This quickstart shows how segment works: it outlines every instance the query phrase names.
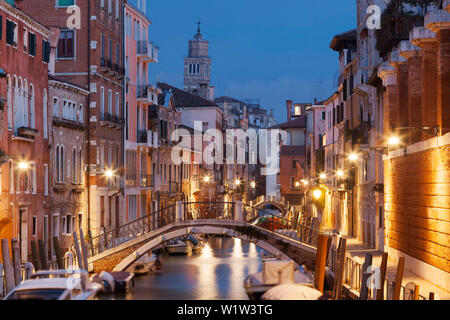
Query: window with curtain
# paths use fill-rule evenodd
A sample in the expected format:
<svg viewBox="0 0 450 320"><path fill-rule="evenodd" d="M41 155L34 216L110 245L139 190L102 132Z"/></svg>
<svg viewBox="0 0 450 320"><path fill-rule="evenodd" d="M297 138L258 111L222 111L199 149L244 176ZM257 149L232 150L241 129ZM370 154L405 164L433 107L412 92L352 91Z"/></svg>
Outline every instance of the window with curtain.
<svg viewBox="0 0 450 320"><path fill-rule="evenodd" d="M74 30L61 30L58 45L57 54L57 58L74 58L74 50L75 46L74 39Z"/></svg>

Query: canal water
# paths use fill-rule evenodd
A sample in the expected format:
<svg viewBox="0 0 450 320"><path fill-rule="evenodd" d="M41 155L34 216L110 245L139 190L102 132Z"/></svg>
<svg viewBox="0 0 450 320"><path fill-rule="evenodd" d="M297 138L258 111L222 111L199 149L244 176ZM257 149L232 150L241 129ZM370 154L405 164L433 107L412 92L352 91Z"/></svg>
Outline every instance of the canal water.
<svg viewBox="0 0 450 320"><path fill-rule="evenodd" d="M187 256L176 256L164 255L159 257L163 265L161 274L149 274L135 278L135 285L127 296L115 297L117 299L152 300L242 300L248 299L243 284L246 276L261 270L260 252L264 251L252 243L246 242L239 239L223 237L210 237L200 253Z"/></svg>

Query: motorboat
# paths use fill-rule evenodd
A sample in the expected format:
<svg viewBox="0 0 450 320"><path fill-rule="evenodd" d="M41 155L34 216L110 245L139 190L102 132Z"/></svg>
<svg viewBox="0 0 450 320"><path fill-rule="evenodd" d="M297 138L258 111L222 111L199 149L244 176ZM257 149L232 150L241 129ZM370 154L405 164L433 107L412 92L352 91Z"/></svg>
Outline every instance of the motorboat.
<svg viewBox="0 0 450 320"><path fill-rule="evenodd" d="M203 239L198 235L194 234L190 234L182 241L187 242L191 243L192 247L192 249L196 252L198 252L202 250L204 246L204 244Z"/></svg>
<svg viewBox="0 0 450 320"><path fill-rule="evenodd" d="M160 271L162 267L162 265L157 255L153 254L150 254L146 253L137 260L129 267L127 269L128 272L132 272L133 273L137 276L142 275L144 275L150 272L154 273Z"/></svg>
<svg viewBox="0 0 450 320"><path fill-rule="evenodd" d="M101 288L101 284L92 283L89 278L88 272L83 270L45 270L34 273L29 280L24 281L14 288L3 300L92 300Z"/></svg>
<svg viewBox="0 0 450 320"><path fill-rule="evenodd" d="M166 249L169 254L176 255L182 255L191 254L193 249L193 245L192 244L188 242L184 242L180 239L174 239L170 241L169 241L167 245L166 244Z"/></svg>
<svg viewBox="0 0 450 320"><path fill-rule="evenodd" d="M295 266L293 261L280 260L271 258L263 260L263 264L262 271L248 276L244 281L244 287L250 300L260 300L263 295L269 290L281 284L290 284L307 286L312 287L314 286L314 275L302 266L295 271Z"/></svg>
<svg viewBox="0 0 450 320"><path fill-rule="evenodd" d="M96 274L91 277L91 281L96 283L101 284L101 293L106 294L125 294L129 292L134 285L134 278L135 274L131 272L125 271L115 271L109 272L103 271L99 274Z"/></svg>

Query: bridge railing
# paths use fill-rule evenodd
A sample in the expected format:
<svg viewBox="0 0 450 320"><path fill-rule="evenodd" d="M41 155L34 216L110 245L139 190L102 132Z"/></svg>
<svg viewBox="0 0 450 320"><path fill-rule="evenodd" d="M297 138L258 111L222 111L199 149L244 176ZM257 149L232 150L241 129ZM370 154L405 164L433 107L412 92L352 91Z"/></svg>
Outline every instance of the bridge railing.
<svg viewBox="0 0 450 320"><path fill-rule="evenodd" d="M103 229L102 233L97 236L92 238L91 244L92 248L89 251L93 256L101 253L106 250L119 246L121 244L137 238L142 235L153 230L163 227L171 223L175 222L175 205L171 205L161 209L151 213L152 214L147 215L110 230Z"/></svg>
<svg viewBox="0 0 450 320"><path fill-rule="evenodd" d="M255 224L271 232L281 234L285 236L313 246L317 246L318 238L320 231L318 227L318 220L316 217L312 217L299 213L293 216L295 218L287 218L280 215L275 215L271 212L263 209L257 209L248 205L244 204L244 211L246 211L247 221L254 221ZM263 213L263 215L259 215L259 213Z"/></svg>
<svg viewBox="0 0 450 320"><path fill-rule="evenodd" d="M183 202L184 210L184 220L210 219L227 220L234 220L234 214L235 206L234 202Z"/></svg>

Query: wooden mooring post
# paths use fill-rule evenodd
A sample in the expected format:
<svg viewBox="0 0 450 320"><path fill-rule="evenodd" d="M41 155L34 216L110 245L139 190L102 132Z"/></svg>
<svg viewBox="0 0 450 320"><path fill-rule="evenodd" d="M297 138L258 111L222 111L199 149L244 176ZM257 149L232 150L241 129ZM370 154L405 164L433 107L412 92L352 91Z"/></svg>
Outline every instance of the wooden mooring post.
<svg viewBox="0 0 450 320"><path fill-rule="evenodd" d="M404 267L405 258L404 257L400 257L398 263L396 276L394 290L393 296L393 300L399 300L400 298L401 287L402 283Z"/></svg>
<svg viewBox="0 0 450 320"><path fill-rule="evenodd" d="M318 239L316 259L315 278L315 286L317 290L323 293L324 289L325 270L327 253L328 241L328 236L322 234L318 234Z"/></svg>
<svg viewBox="0 0 450 320"><path fill-rule="evenodd" d="M367 283L371 273L368 272L369 267L372 265L372 261L373 257L371 253L367 253L365 257L365 260L362 266L362 274L360 287L360 291L359 300L367 300L369 291L368 283Z"/></svg>
<svg viewBox="0 0 450 320"><path fill-rule="evenodd" d="M2 239L1 242L4 271L5 278L6 292L7 293L8 293L13 290L15 286L15 282L13 266L11 259L10 251L9 246L8 239Z"/></svg>
<svg viewBox="0 0 450 320"><path fill-rule="evenodd" d="M56 259L57 261L58 269L65 269L64 263L60 246L58 237L54 236L53 238L53 242Z"/></svg>
<svg viewBox="0 0 450 320"><path fill-rule="evenodd" d="M14 239L11 239L11 245L13 261L14 276L15 280L15 284L16 286L20 284L22 280L21 277L21 263L20 246L19 242L16 238L12 238Z"/></svg>
<svg viewBox="0 0 450 320"><path fill-rule="evenodd" d="M83 261L83 265L85 270L88 271L88 259L87 255L88 255L85 242L83 230L80 227L80 240L81 250Z"/></svg>
<svg viewBox="0 0 450 320"><path fill-rule="evenodd" d="M388 253L384 252L382 256L382 259L380 267L380 271L379 288L377 288L376 296L376 300L383 300L384 294L384 290L386 274L387 269Z"/></svg>
<svg viewBox="0 0 450 320"><path fill-rule="evenodd" d="M338 252L338 259L336 268L336 272L334 281L333 290L333 299L336 300L340 300L342 295L342 291L344 276L345 265L346 251L347 239L342 237L341 237L339 241Z"/></svg>
<svg viewBox="0 0 450 320"><path fill-rule="evenodd" d="M83 262L82 258L78 241L77 233L75 232L73 232L73 240L75 248L77 259L78 268L81 269L83 269Z"/></svg>
<svg viewBox="0 0 450 320"><path fill-rule="evenodd" d="M40 256L41 264L42 269L47 270L49 269L47 257L47 255L45 251L45 248L44 243L42 239L40 239L38 240L39 252Z"/></svg>
<svg viewBox="0 0 450 320"><path fill-rule="evenodd" d="M31 247L33 263L36 271L38 271L42 269L41 263L40 261L38 249L36 241L32 240L31 243Z"/></svg>

